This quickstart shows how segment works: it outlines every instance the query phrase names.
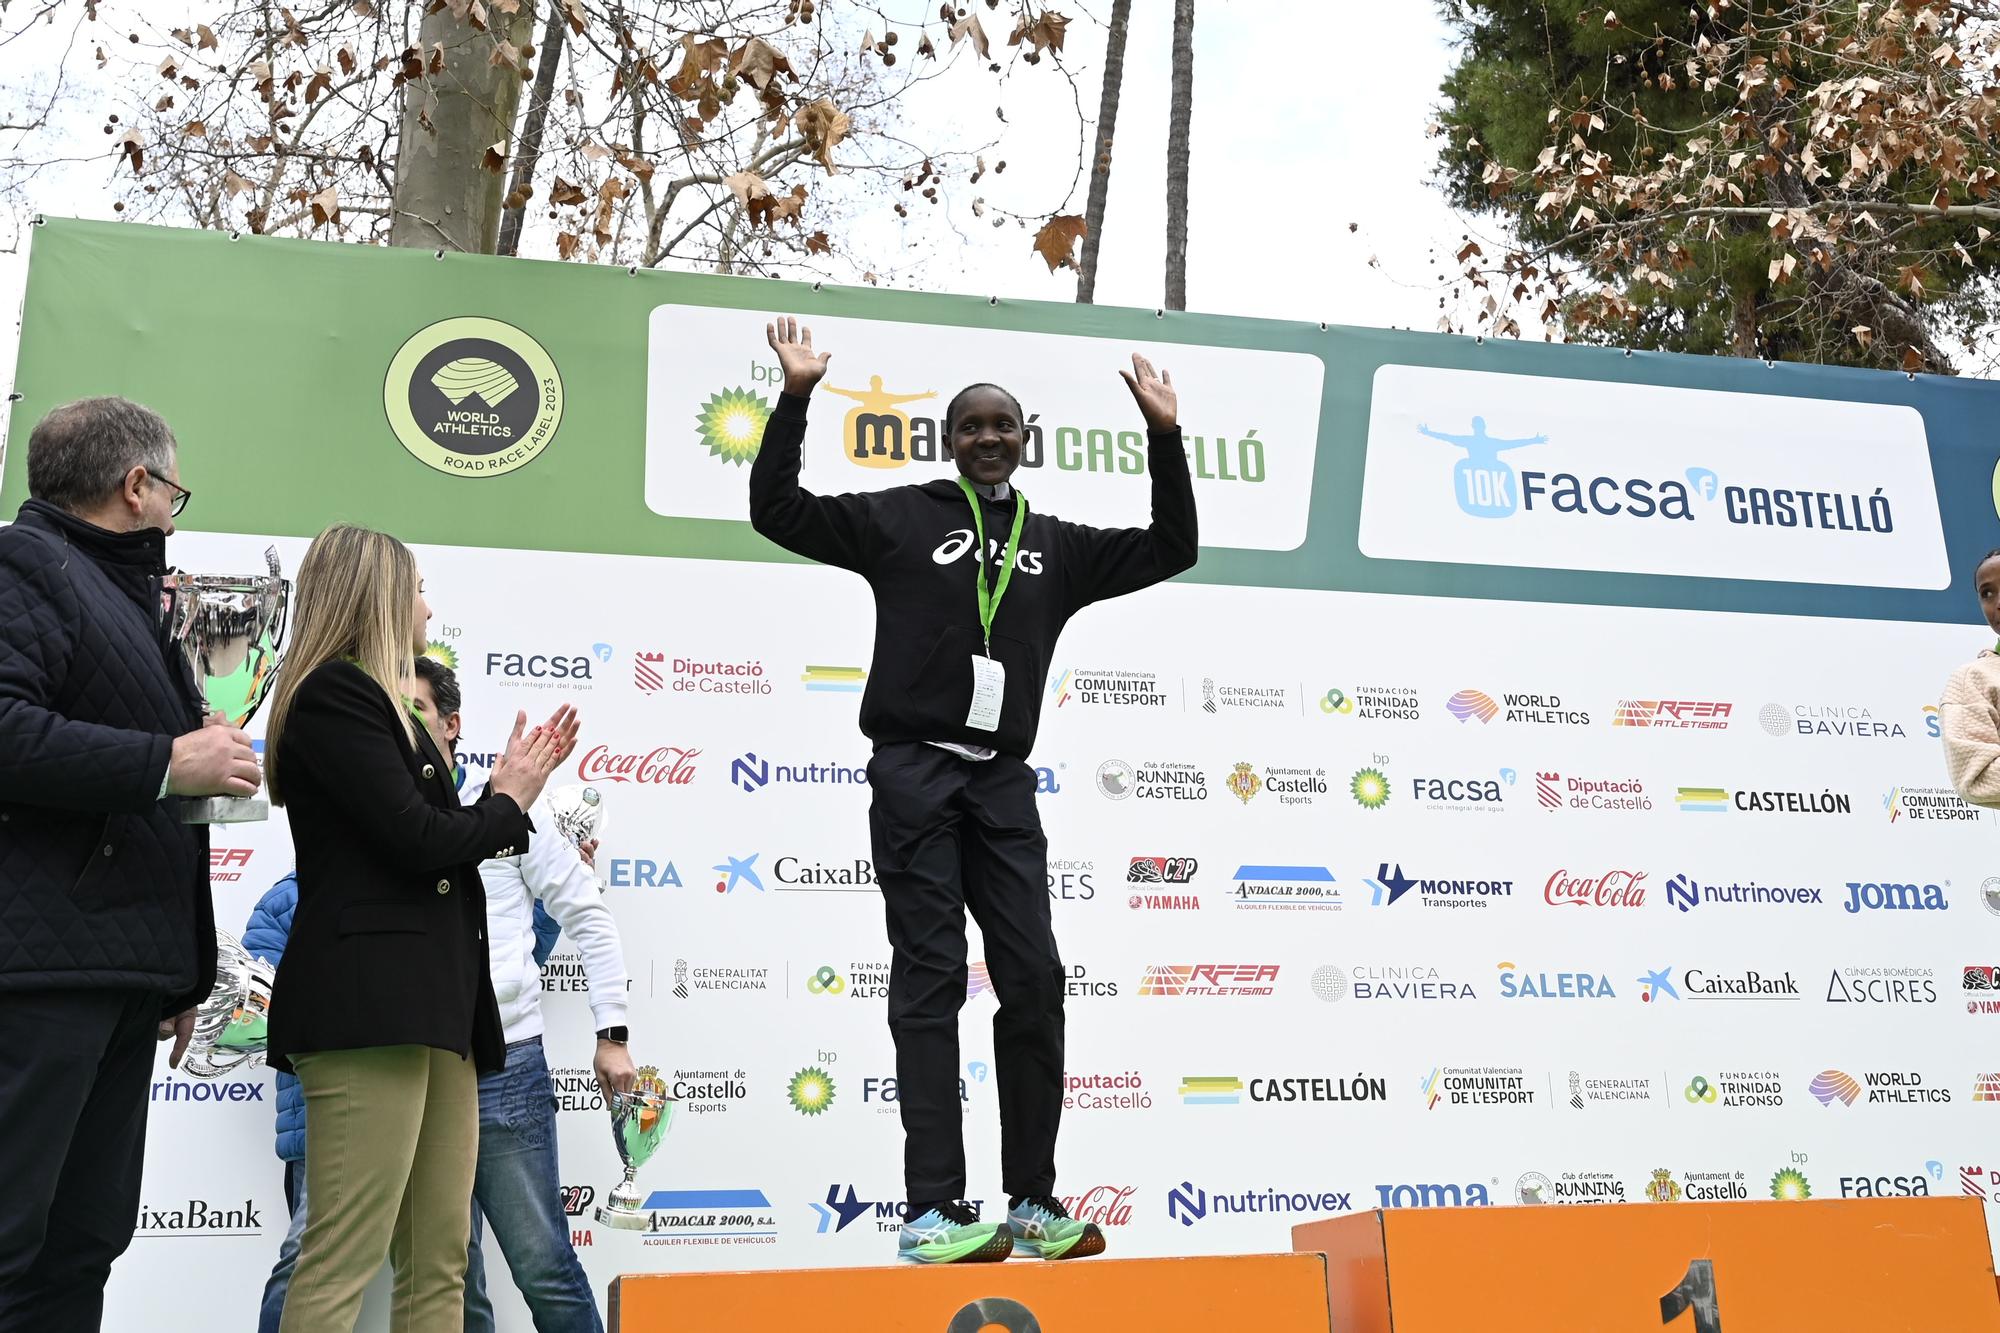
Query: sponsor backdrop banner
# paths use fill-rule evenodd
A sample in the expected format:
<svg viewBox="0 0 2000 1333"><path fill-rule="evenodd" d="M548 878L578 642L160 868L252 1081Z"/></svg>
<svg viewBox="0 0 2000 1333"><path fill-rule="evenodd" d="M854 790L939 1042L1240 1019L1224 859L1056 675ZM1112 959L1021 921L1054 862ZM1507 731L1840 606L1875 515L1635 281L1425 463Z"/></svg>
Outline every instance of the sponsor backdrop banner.
<svg viewBox="0 0 2000 1333"><path fill-rule="evenodd" d="M1114 371L1136 347L1175 372L1207 544L1191 576L1079 617L1050 677L1035 765L1052 849L1049 895L1071 980L1061 1192L1128 1256L1284 1249L1292 1221L1370 1207L2000 1193L2000 829L1946 790L1933 704L1948 670L1981 647L1969 572L1996 532L1992 384L1097 308L853 291L53 221L35 234L3 499L24 499L27 431L56 402L112 391L151 403L175 425L193 501L172 558L200 572L254 572L269 544L295 572L311 533L337 518L383 526L414 543L464 688L470 785L489 767L515 713L576 703L586 728L563 781L596 785L610 814L599 866L627 943L635 1057L660 1068L685 1111L643 1176L653 1229L623 1234L590 1221L619 1170L589 1066L591 1025L578 954L560 945L543 979L572 1240L597 1285L624 1271L881 1263L889 1255L900 1192L896 1085L884 1016L888 955L866 837L865 743L854 724L873 625L860 580L777 553L744 520L748 467L778 388L762 325L772 311L803 315L834 359L807 440L809 486L861 490L941 476L941 406L969 380L1007 383L1033 420L1021 486L1042 510L1097 524L1145 521L1144 436ZM112 1318L173 1331L248 1326L285 1225L268 1070L197 1082L161 1062L154 1093L141 1232L111 1281ZM971 1192L1000 1210L992 994L975 932L962 1038ZM212 870L219 920L234 931L292 858L282 819L217 831ZM488 1259L506 1328L529 1327L496 1255Z"/></svg>

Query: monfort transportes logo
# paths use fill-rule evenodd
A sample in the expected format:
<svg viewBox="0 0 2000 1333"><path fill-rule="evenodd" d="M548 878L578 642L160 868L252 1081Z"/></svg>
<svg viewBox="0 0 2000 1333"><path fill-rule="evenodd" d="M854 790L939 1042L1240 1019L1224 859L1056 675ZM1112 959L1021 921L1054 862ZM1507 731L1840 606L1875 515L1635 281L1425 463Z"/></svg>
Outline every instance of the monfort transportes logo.
<svg viewBox="0 0 2000 1333"><path fill-rule="evenodd" d="M391 359L384 382L384 410L392 433L411 455L430 468L456 477L492 477L516 471L540 456L558 432L564 409L564 386L552 356L533 337L506 322L482 317L455 317L431 324L413 334Z"/></svg>

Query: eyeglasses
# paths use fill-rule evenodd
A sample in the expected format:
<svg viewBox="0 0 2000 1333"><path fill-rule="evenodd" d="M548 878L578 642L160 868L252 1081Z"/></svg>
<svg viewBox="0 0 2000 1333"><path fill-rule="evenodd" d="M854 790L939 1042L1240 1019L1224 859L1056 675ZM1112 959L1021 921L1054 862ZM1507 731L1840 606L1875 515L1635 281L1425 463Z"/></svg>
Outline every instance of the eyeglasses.
<svg viewBox="0 0 2000 1333"><path fill-rule="evenodd" d="M146 475L153 480L170 488L175 494L169 512L171 517L180 517L191 499L192 492L174 482L146 468Z"/></svg>

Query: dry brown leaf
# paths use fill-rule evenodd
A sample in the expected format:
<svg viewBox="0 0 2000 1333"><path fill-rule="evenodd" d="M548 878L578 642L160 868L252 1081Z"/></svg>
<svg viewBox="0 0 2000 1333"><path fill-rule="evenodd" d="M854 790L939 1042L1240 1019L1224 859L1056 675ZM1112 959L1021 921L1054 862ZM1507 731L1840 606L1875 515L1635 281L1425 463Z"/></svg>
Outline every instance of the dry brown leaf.
<svg viewBox="0 0 2000 1333"><path fill-rule="evenodd" d="M316 226L339 222L340 212L336 188L330 185L311 198L311 211Z"/></svg>
<svg viewBox="0 0 2000 1333"><path fill-rule="evenodd" d="M331 70L323 68L316 71L306 86L304 96L307 105L311 105L332 86Z"/></svg>
<svg viewBox="0 0 2000 1333"><path fill-rule="evenodd" d="M1906 372L1914 373L1924 370L1926 364L1923 355L1914 347L1905 347L1902 359L1902 367Z"/></svg>
<svg viewBox="0 0 2000 1333"><path fill-rule="evenodd" d="M684 55L680 67L666 83L668 90L682 100L694 100L702 95L704 88L713 93L713 74L720 68L727 56L726 42L719 37L701 41L693 34L686 34L681 39Z"/></svg>
<svg viewBox="0 0 2000 1333"><path fill-rule="evenodd" d="M196 119L189 122L182 129L183 137L192 138L201 138L207 136L207 129L204 121Z"/></svg>
<svg viewBox="0 0 2000 1333"><path fill-rule="evenodd" d="M723 183L735 196L739 205L747 209L752 201L770 197L770 191L767 183L757 172L746 170L725 177Z"/></svg>
<svg viewBox="0 0 2000 1333"><path fill-rule="evenodd" d="M793 118L794 127L806 140L815 158L830 175L838 173L832 158L833 151L852 129L851 119L836 107L829 97L821 97L798 111Z"/></svg>
<svg viewBox="0 0 2000 1333"><path fill-rule="evenodd" d="M744 83L759 92L764 92L778 75L794 73L788 59L762 38L752 37L731 58L731 71Z"/></svg>
<svg viewBox="0 0 2000 1333"><path fill-rule="evenodd" d="M1075 243L1087 233L1087 227L1084 218L1078 215L1060 215L1053 217L1037 231L1032 248L1046 260L1051 274L1061 267L1073 267L1075 263L1073 255Z"/></svg>
<svg viewBox="0 0 2000 1333"><path fill-rule="evenodd" d="M568 231L561 231L557 237L557 242L559 258L565 260L573 258L581 246L581 237Z"/></svg>
<svg viewBox="0 0 2000 1333"><path fill-rule="evenodd" d="M552 204L560 206L578 205L587 202L588 195L581 187L558 176L554 181L550 199Z"/></svg>
<svg viewBox="0 0 2000 1333"><path fill-rule="evenodd" d="M197 42L197 50L212 50L218 48L218 41L212 29L207 24L198 24L196 28Z"/></svg>
<svg viewBox="0 0 2000 1333"><path fill-rule="evenodd" d="M609 245L612 238L610 226L612 217L617 201L625 197L630 192L623 179L613 176L600 186L598 194L598 203L593 219L593 234L600 245Z"/></svg>
<svg viewBox="0 0 2000 1333"><path fill-rule="evenodd" d="M582 146L581 151L585 157L593 161L602 161L610 156L609 150L594 141L588 141Z"/></svg>
<svg viewBox="0 0 2000 1333"><path fill-rule="evenodd" d="M586 17L581 0L559 0L573 34L582 35L586 30Z"/></svg>
<svg viewBox="0 0 2000 1333"><path fill-rule="evenodd" d="M116 141L124 156L129 163L135 175L142 173L144 160L143 143L140 133L135 127L127 130Z"/></svg>
<svg viewBox="0 0 2000 1333"><path fill-rule="evenodd" d="M232 197L239 193L255 193L255 187L248 181L231 169L225 169L223 185L226 193Z"/></svg>
<svg viewBox="0 0 2000 1333"><path fill-rule="evenodd" d="M353 0L351 10L357 17L365 19L374 17L376 13L375 7L370 0Z"/></svg>
<svg viewBox="0 0 2000 1333"><path fill-rule="evenodd" d="M826 232L822 230L814 233L806 239L806 253L811 254L829 254L832 250L830 240Z"/></svg>
<svg viewBox="0 0 2000 1333"><path fill-rule="evenodd" d="M506 164L507 148L506 140L502 140L488 146L482 155L481 164L484 170L497 174L503 172Z"/></svg>
<svg viewBox="0 0 2000 1333"><path fill-rule="evenodd" d="M1039 17L1031 22L1024 10L1008 40L1009 46L1019 46L1025 39L1037 54L1046 48L1062 52L1068 17L1051 10L1045 10Z"/></svg>
<svg viewBox="0 0 2000 1333"><path fill-rule="evenodd" d="M920 40L917 50L919 55L935 60L936 56L936 49L930 37L927 32Z"/></svg>
<svg viewBox="0 0 2000 1333"><path fill-rule="evenodd" d="M949 35L954 48L961 40L969 39L975 51L982 60L990 60L990 43L976 13L969 11L952 25Z"/></svg>

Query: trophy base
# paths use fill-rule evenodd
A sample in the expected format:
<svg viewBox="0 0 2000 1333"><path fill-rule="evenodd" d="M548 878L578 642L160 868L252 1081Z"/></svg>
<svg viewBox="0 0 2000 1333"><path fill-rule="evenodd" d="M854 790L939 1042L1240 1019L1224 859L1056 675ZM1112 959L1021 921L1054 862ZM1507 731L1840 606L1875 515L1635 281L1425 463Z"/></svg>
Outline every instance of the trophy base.
<svg viewBox="0 0 2000 1333"><path fill-rule="evenodd" d="M594 1212L595 1219L599 1224L616 1229L645 1230L649 1224L649 1218L647 1214L636 1212L630 1212L607 1205L596 1208Z"/></svg>
<svg viewBox="0 0 2000 1333"><path fill-rule="evenodd" d="M261 798L218 796L214 797L184 799L182 806L181 821L190 824L222 824L269 820L269 802Z"/></svg>

